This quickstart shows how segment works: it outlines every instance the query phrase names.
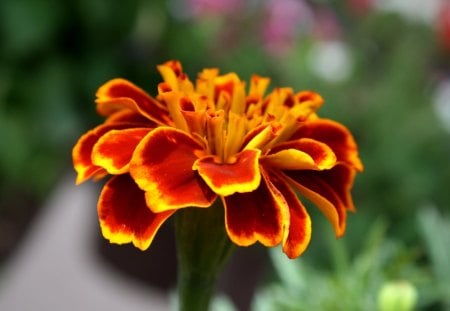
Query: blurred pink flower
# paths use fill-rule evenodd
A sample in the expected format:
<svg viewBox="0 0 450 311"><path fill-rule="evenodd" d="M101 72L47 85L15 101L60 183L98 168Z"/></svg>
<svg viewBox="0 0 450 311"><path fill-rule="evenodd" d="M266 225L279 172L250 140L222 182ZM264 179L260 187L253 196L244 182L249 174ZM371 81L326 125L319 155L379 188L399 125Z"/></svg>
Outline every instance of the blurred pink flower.
<svg viewBox="0 0 450 311"><path fill-rule="evenodd" d="M342 27L338 18L335 13L329 9L322 8L324 9L317 10L315 17L313 34L317 39L325 41L336 40L340 38L342 34Z"/></svg>
<svg viewBox="0 0 450 311"><path fill-rule="evenodd" d="M307 27L311 24L312 18L312 12L309 6L302 0L269 0L265 9L265 18L264 18L262 34L264 46L269 53L277 55L286 53L293 47L296 40L302 27Z"/></svg>
<svg viewBox="0 0 450 311"><path fill-rule="evenodd" d="M195 16L208 15L217 15L215 14L224 15L229 14L236 11L242 4L243 0L186 0L187 6L191 14Z"/></svg>

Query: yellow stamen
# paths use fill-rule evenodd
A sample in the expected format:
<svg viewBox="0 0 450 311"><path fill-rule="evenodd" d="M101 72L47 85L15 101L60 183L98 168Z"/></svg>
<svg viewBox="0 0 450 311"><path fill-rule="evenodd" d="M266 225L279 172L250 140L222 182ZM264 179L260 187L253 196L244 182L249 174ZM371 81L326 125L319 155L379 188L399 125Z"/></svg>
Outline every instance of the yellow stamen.
<svg viewBox="0 0 450 311"><path fill-rule="evenodd" d="M249 141L243 149L243 150L254 149L261 149L266 148L266 147L270 142L276 138L281 128L279 124L275 122L271 124L267 124L267 126L259 133Z"/></svg>
<svg viewBox="0 0 450 311"><path fill-rule="evenodd" d="M245 83L243 82L240 82L236 83L233 90L231 106L230 111L238 115L240 115L244 114L246 108L245 95Z"/></svg>
<svg viewBox="0 0 450 311"><path fill-rule="evenodd" d="M212 68L214 69L205 69L199 74L197 79L196 82L196 93L206 96L209 100L214 101L214 79L218 76L219 72L220 71L216 68Z"/></svg>
<svg viewBox="0 0 450 311"><path fill-rule="evenodd" d="M206 113L206 122L207 138L211 152L211 153L217 155L223 162L224 158L223 149L224 143L224 110L220 110L214 113Z"/></svg>
<svg viewBox="0 0 450 311"><path fill-rule="evenodd" d="M238 115L232 112L229 113L227 128L227 134L225 139L224 160L228 161L231 156L238 152L241 147L245 134L245 117L241 115Z"/></svg>
<svg viewBox="0 0 450 311"><path fill-rule="evenodd" d="M176 75L172 68L166 65L158 65L157 68L163 78L164 81L168 83L171 87L173 91L177 91L179 90L178 85L178 80Z"/></svg>
<svg viewBox="0 0 450 311"><path fill-rule="evenodd" d="M184 131L188 131L188 126L185 119L182 114L181 111L180 106L181 94L177 92L167 92L159 95L160 99L166 102L167 107L170 114L174 122L176 127Z"/></svg>
<svg viewBox="0 0 450 311"><path fill-rule="evenodd" d="M249 95L257 94L262 98L270 82L270 78L261 77L257 75L253 75L251 79L250 89L249 91Z"/></svg>

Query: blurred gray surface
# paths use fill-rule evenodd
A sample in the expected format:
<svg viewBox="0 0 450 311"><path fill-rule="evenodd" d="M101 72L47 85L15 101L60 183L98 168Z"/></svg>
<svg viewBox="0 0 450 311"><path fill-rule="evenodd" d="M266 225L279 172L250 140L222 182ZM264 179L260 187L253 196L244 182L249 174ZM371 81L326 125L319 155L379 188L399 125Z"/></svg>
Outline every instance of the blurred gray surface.
<svg viewBox="0 0 450 311"><path fill-rule="evenodd" d="M62 181L51 195L42 211L32 225L20 247L2 270L0 276L0 311L54 310L75 311L106 310L110 311L121 310L133 311L148 310L162 311L169 310L169 297L140 286L118 274L95 256L91 233L93 210L96 206L98 191L89 183L76 187L74 185L74 177L70 175Z"/></svg>

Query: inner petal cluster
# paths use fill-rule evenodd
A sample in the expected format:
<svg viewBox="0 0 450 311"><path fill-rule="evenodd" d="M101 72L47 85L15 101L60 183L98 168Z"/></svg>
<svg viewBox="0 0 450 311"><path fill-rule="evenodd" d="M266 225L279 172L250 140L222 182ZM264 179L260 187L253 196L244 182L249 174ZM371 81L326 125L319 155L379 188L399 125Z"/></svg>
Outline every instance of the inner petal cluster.
<svg viewBox="0 0 450 311"><path fill-rule="evenodd" d="M163 76L165 81L158 86L159 93L157 99L167 107L172 120L177 128L187 132L204 144L206 154L213 156L216 163L232 163L237 160L236 155L240 152L247 149L259 149L264 156L275 144L289 139L298 128L301 122L315 117L315 111L322 105L323 101L319 94L308 91L294 93L291 88L276 88L269 95L265 94L271 79L253 75L246 93L246 85L236 74L232 73L220 76L218 70L212 69L205 69L198 76L194 85L182 71L180 64L176 62L169 62L158 67Z"/></svg>

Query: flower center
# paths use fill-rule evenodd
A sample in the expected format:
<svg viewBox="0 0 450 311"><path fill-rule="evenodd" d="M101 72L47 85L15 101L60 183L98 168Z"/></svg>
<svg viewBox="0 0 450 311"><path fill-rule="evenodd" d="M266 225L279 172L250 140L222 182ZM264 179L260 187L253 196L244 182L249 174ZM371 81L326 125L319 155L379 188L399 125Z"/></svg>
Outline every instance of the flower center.
<svg viewBox="0 0 450 311"><path fill-rule="evenodd" d="M264 155L275 143L287 140L307 118L316 118L315 112L321 105L323 101L319 94L307 91L294 94L291 88L276 88L269 95L264 96L270 80L256 75L252 77L248 93L245 89L245 84L234 72L220 76L217 69L205 69L199 75L194 86L187 76L179 70L159 68L165 81L158 86L158 99L165 104L176 127L188 133L203 144L207 154L214 155L218 163L234 163L236 154L243 150L250 149L260 149Z"/></svg>

